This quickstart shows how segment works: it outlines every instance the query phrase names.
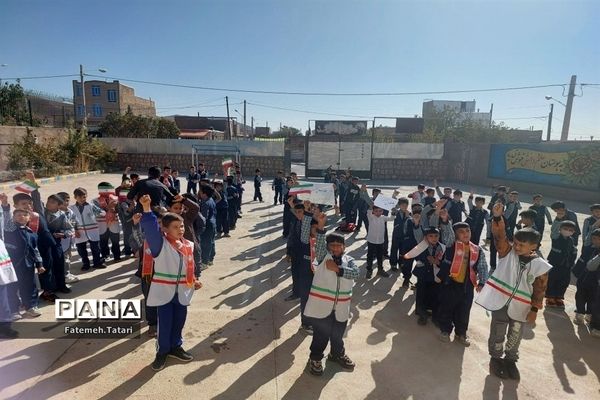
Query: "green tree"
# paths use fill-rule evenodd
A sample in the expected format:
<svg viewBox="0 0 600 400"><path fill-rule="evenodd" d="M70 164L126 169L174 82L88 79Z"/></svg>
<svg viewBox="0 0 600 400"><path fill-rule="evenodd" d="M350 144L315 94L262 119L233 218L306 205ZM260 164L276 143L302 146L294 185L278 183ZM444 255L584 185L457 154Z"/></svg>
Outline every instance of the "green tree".
<svg viewBox="0 0 600 400"><path fill-rule="evenodd" d="M462 118L460 113L450 108L447 108L441 111L436 111L425 120L423 133L410 135L409 137L412 142L438 143L445 142L474 143L506 143L515 141L515 136L511 134L511 130L502 123L497 124L493 121L491 125L467 118Z"/></svg>
<svg viewBox="0 0 600 400"><path fill-rule="evenodd" d="M150 117L134 115L129 108L126 113L121 115L114 113L109 114L100 125L100 131L103 137L149 138L179 138L179 130L174 122L160 117Z"/></svg>
<svg viewBox="0 0 600 400"><path fill-rule="evenodd" d="M0 125L12 125L23 126L28 125L32 122L32 126L38 126L42 123L37 118L30 122L27 106L27 98L23 89L19 83L13 84L9 84L8 82L1 86L0 87Z"/></svg>
<svg viewBox="0 0 600 400"><path fill-rule="evenodd" d="M283 125L281 129L277 131L273 131L269 136L269 137L282 138L280 137L286 138L294 136L301 136L302 134L300 130L294 127L287 126Z"/></svg>

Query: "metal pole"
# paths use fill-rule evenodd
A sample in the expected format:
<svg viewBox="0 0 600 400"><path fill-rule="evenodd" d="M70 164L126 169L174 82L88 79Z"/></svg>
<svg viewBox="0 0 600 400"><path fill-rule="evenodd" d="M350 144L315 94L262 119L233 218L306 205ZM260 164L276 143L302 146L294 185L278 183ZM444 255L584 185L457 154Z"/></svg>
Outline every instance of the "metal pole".
<svg viewBox="0 0 600 400"><path fill-rule="evenodd" d="M576 79L577 79L576 75L572 75L570 83L567 101L566 106L564 119L563 120L563 124L561 136L561 141L567 141L568 139L569 130L573 101L575 94Z"/></svg>
<svg viewBox="0 0 600 400"><path fill-rule="evenodd" d="M83 67L81 63L80 65L80 79L82 94L83 114L82 128L87 130L87 117L86 100L85 93L84 80Z"/></svg>
<svg viewBox="0 0 600 400"><path fill-rule="evenodd" d="M246 101L245 99L243 103L244 107L243 121L244 127L244 136L247 136L246 116Z"/></svg>
<svg viewBox="0 0 600 400"><path fill-rule="evenodd" d="M376 121L375 123L376 117L373 118L372 126L371 145L370 164L371 179L373 179L373 167L374 161L373 163L374 147L375 127Z"/></svg>
<svg viewBox="0 0 600 400"><path fill-rule="evenodd" d="M228 96L226 96L225 99L226 99L227 117L227 130L228 132L225 138L227 140L231 140L231 124L230 113L229 109Z"/></svg>
<svg viewBox="0 0 600 400"><path fill-rule="evenodd" d="M551 103L550 106L550 110L548 118L547 135L547 141L550 141L551 139L551 131L553 115L553 103Z"/></svg>

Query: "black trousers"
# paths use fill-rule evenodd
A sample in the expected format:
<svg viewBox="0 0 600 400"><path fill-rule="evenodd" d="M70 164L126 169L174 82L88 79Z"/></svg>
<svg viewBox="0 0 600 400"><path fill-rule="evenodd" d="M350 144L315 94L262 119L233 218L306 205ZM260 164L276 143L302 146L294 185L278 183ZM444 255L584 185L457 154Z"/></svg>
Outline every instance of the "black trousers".
<svg viewBox="0 0 600 400"><path fill-rule="evenodd" d="M216 230L218 233L229 234L229 231L230 227L229 222L228 209L218 209L216 215Z"/></svg>
<svg viewBox="0 0 600 400"><path fill-rule="evenodd" d="M340 357L345 354L345 350L343 340L343 336L347 325L347 321L341 322L337 321L334 312L324 319L311 318L311 322L313 329L313 336L310 348L310 360L321 361L324 356L324 352L329 342L331 347L329 352L335 357Z"/></svg>
<svg viewBox="0 0 600 400"><path fill-rule="evenodd" d="M230 203L227 214L228 214L228 220L229 228L232 229L236 227L238 213L237 212L237 204L236 202L232 204Z"/></svg>
<svg viewBox="0 0 600 400"><path fill-rule="evenodd" d="M285 207L284 205L283 218L283 236L287 237L289 233L291 223L293 216L292 212L290 207Z"/></svg>
<svg viewBox="0 0 600 400"><path fill-rule="evenodd" d="M595 299L597 290L600 290L596 279L584 279L586 280L579 279L577 282L577 290L575 295L576 307L576 312L582 314L592 314L593 303Z"/></svg>
<svg viewBox="0 0 600 400"><path fill-rule="evenodd" d="M548 283L546 293L546 298L553 298L564 299L564 295L570 283L571 277L571 270L568 268L563 266L559 267L554 266L548 273Z"/></svg>
<svg viewBox="0 0 600 400"><path fill-rule="evenodd" d="M310 285L312 282L312 276L306 289L306 271L310 271L310 261L305 259L302 254L291 254L291 263L292 285L292 293L297 297L301 298L303 293L306 291L306 297L308 296L308 292L310 289Z"/></svg>
<svg viewBox="0 0 600 400"><path fill-rule="evenodd" d="M367 260L367 270L372 271L374 257L377 261L377 266L379 269L383 269L384 248L384 244L378 244L368 243Z"/></svg>
<svg viewBox="0 0 600 400"><path fill-rule="evenodd" d="M275 186L274 191L275 189L274 200L274 205L278 203L276 202L279 202L279 204L283 204L283 188L281 187Z"/></svg>
<svg viewBox="0 0 600 400"><path fill-rule="evenodd" d="M120 233L113 233L108 228L105 233L100 236L100 247L101 253L103 258L107 258L110 254L112 252L115 260L120 259L120 246L119 242L120 238ZM110 239L111 244L110 251L108 243Z"/></svg>
<svg viewBox="0 0 600 400"><path fill-rule="evenodd" d="M456 335L465 336L468 328L471 307L473 302L474 289L470 281L463 283L450 282L450 283L441 285L439 297L438 320L441 331L449 334L454 330ZM467 275L466 279L469 279Z"/></svg>
<svg viewBox="0 0 600 400"><path fill-rule="evenodd" d="M193 193L195 196L197 192L197 184L191 181L188 181L187 184L187 193Z"/></svg>
<svg viewBox="0 0 600 400"><path fill-rule="evenodd" d="M402 240L403 238L402 233L402 229L399 225L399 227L393 229L392 238L392 242L390 254L390 265L395 266L402 264L403 259L401 256L403 245Z"/></svg>
<svg viewBox="0 0 600 400"><path fill-rule="evenodd" d="M261 190L261 188L255 186L254 190L254 196L253 200L256 201L257 199L262 202L263 200Z"/></svg>
<svg viewBox="0 0 600 400"><path fill-rule="evenodd" d="M600 330L600 287L597 291L596 289L595 297L592 303L591 308L592 317L590 325L590 329L593 329Z"/></svg>
<svg viewBox="0 0 600 400"><path fill-rule="evenodd" d="M369 223L366 212L360 211L358 214L358 222L356 228L359 229L363 226L363 222L365 227L367 232L368 232L369 227Z"/></svg>
<svg viewBox="0 0 600 400"><path fill-rule="evenodd" d="M99 241L89 241L90 246L93 259L93 266L97 266L102 264L103 262L101 255ZM83 267L90 267L90 262L88 257L87 246L88 241L81 243L76 244L77 251L82 261Z"/></svg>
<svg viewBox="0 0 600 400"><path fill-rule="evenodd" d="M439 284L432 282L425 281L422 279L418 279L416 286L416 307L415 311L416 315L427 317L428 315L427 310L431 309L434 320L437 316L437 310L439 302L438 298Z"/></svg>
<svg viewBox="0 0 600 400"><path fill-rule="evenodd" d="M311 319L305 316L304 312L308 299L312 283L313 274L310 267L310 261L304 260L307 262L302 262L300 269L297 276L297 283L298 291L300 299L301 321L301 325L311 325L312 322Z"/></svg>

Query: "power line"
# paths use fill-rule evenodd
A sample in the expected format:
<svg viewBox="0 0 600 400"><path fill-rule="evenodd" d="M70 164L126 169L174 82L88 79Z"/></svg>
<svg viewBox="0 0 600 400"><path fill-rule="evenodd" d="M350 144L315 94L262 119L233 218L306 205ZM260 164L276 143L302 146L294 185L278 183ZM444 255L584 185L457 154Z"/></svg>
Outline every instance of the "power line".
<svg viewBox="0 0 600 400"><path fill-rule="evenodd" d="M211 87L180 84L132 79L106 76L104 75L86 74L86 76L130 82L144 84L172 87L215 91L262 94L283 95L320 96L395 96L418 95L447 94L470 93L482 92L505 91L523 90L556 87L563 87L569 84L554 84L526 86L482 89L453 90L441 91L405 92L398 92L354 93L350 92L346 93L336 92L308 92L286 91L274 91L260 90L238 89Z"/></svg>
<svg viewBox="0 0 600 400"><path fill-rule="evenodd" d="M275 109L289 111L304 113L325 115L334 116L346 117L355 118L363 118L372 119L372 116L355 115L345 114L339 114L323 112L312 111L295 109L268 105L251 102L247 102L248 105L252 105L260 107Z"/></svg>
<svg viewBox="0 0 600 400"><path fill-rule="evenodd" d="M66 74L62 75L58 75L38 76L21 77L17 77L1 78L4 80L24 80L45 79L59 78L72 77L79 77L79 75L77 74Z"/></svg>

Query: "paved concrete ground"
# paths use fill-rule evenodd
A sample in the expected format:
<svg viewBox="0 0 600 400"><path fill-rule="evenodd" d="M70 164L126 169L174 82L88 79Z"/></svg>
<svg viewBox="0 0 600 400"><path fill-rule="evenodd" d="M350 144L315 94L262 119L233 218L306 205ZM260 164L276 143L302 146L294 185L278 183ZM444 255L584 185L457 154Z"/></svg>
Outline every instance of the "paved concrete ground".
<svg viewBox="0 0 600 400"><path fill-rule="evenodd" d="M164 371L154 373L149 367L155 353L155 342L144 334L138 340L62 339L0 341L0 399L36 399L57 398L80 399L172 398L229 399L484 399L504 398L561 399L565 398L584 399L600 398L600 340L590 337L586 328L572 325L574 286L569 287L566 311L541 311L535 329L528 328L521 347L522 382L502 381L488 375L487 341L490 318L478 305L473 306L469 331L473 344L467 349L455 343L441 344L433 326L419 327L414 316L414 291L401 289L397 274L389 278L359 279L354 290L352 313L345 340L347 352L358 363L354 373L343 372L335 365L326 366L324 377L314 377L304 372L311 338L299 333L299 304L282 301L290 289L291 282L288 264L283 260L285 244L281 236L281 207L248 202L252 188L248 184L245 198L244 213L231 239L218 239L215 265L203 273L204 288L196 294L188 312L184 346L196 357L190 364L183 364L170 359ZM82 280L74 285L70 298L131 298L140 296L139 281L134 275L135 260L127 260L106 269L82 273L76 265L74 269ZM100 177L87 177L76 180L51 184L41 189L43 195L80 186L94 188ZM364 267L366 252L365 231L357 235L348 235L348 252ZM44 305L42 320L53 320L54 306ZM106 175L103 179L118 183L119 175ZM264 187L265 199L271 198L270 187ZM402 187L406 194L413 188L413 184ZM383 193L392 194L391 185ZM546 237L544 248L550 247Z"/></svg>

